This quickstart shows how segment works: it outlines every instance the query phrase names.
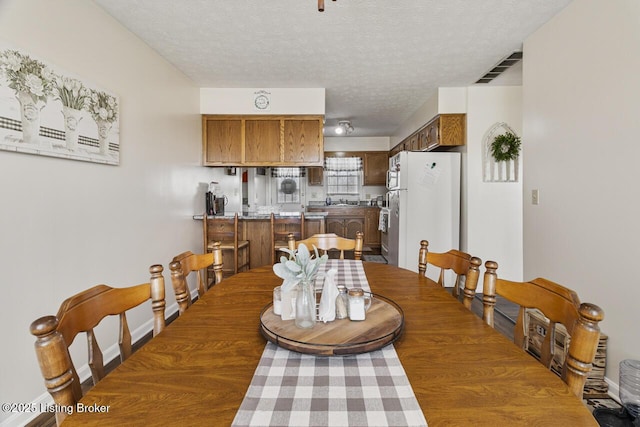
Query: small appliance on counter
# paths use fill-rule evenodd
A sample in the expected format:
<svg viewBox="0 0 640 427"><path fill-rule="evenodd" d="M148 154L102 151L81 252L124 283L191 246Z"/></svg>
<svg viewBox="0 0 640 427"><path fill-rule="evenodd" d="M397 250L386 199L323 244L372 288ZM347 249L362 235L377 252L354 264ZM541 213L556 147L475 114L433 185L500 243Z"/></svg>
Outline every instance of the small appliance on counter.
<svg viewBox="0 0 640 427"><path fill-rule="evenodd" d="M227 202L227 198L223 195L218 193L216 186L219 183L215 182L211 182L209 185L209 188L206 194L206 214L209 216L224 216L224 207Z"/></svg>

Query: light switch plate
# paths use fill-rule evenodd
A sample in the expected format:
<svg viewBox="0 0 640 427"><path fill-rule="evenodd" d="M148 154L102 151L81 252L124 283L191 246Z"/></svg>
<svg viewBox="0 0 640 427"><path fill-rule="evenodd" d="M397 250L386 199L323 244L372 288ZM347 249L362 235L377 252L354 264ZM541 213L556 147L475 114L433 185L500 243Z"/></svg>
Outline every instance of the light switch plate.
<svg viewBox="0 0 640 427"><path fill-rule="evenodd" d="M532 197L531 201L533 205L538 205L539 203L539 190L537 189L533 189L532 192Z"/></svg>

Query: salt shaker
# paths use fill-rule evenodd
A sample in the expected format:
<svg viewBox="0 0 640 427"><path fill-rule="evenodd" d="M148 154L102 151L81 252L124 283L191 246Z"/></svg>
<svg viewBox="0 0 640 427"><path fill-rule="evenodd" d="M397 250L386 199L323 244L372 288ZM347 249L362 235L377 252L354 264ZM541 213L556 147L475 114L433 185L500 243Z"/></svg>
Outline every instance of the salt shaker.
<svg viewBox="0 0 640 427"><path fill-rule="evenodd" d="M366 309L365 304L364 291L360 288L353 288L348 290L348 301L349 303L348 307L349 316L350 320L354 321L358 321L365 320L365 313Z"/></svg>
<svg viewBox="0 0 640 427"><path fill-rule="evenodd" d="M336 298L336 319L343 319L348 317L348 300L347 291L345 286L338 286L339 293Z"/></svg>

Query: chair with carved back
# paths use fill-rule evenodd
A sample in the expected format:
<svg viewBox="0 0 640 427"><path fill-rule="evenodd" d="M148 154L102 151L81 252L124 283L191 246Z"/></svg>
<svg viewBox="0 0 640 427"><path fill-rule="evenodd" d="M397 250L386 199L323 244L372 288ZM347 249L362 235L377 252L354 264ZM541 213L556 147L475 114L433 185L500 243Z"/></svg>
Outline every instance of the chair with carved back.
<svg viewBox="0 0 640 427"><path fill-rule="evenodd" d="M514 332L514 343L523 349L527 350L529 333L526 314L528 309L537 309L550 321L540 351L540 362L549 369L554 358L556 326L562 324L570 338L569 348L561 368L561 377L577 397L582 398L584 386L595 356L600 336L599 322L604 318L604 311L596 305L589 303L581 303L575 291L541 277L527 282L515 282L497 278L498 263L492 261L486 261L483 283L483 318L488 325L494 327L494 306L498 295L520 306Z"/></svg>
<svg viewBox="0 0 640 427"><path fill-rule="evenodd" d="M304 243L311 252L314 245L321 255L327 253L331 250L335 250L339 251L339 259L344 259L345 251L353 251L354 260L361 260L362 254L364 235L361 231L356 232L356 239L352 239L344 238L332 233L322 234L316 234L306 239L296 241L291 234L288 238L288 246L290 250L295 250L300 244Z"/></svg>
<svg viewBox="0 0 640 427"><path fill-rule="evenodd" d="M187 277L193 272L195 273L198 295L199 299L213 286L221 282L223 278L222 270L223 266L222 249L221 251L220 242L214 242L211 246L211 252L204 254L194 254L189 251L180 254L174 257L169 265L171 273L171 279L174 292L179 309L179 313L183 314L192 303L191 295L187 281ZM209 281L209 277L214 278Z"/></svg>
<svg viewBox="0 0 640 427"><path fill-rule="evenodd" d="M447 271L450 270L455 273L456 277L452 291L453 296L458 300L462 279L464 279L463 300L464 306L470 309L476 292L479 276L479 271L482 260L469 254L453 249L445 253L428 252L428 240L421 240L420 245L418 261L418 271L422 276L426 275L427 266L432 265L440 269L437 283L445 288L445 276Z"/></svg>
<svg viewBox="0 0 640 427"><path fill-rule="evenodd" d="M151 275L150 282L126 288L113 288L106 285L98 285L77 294L67 299L62 303L56 316L43 316L30 324L30 332L36 337L35 348L36 354L47 390L53 398L54 404L60 407L74 406L82 396L81 384L68 350L79 333L86 332L88 351L88 360L94 385L106 375L102 352L96 340L93 330L105 317L118 314L120 322L119 338L120 356L122 362L132 354L131 336L126 317L126 312L150 300L153 317L153 335L160 333L165 328L165 285L161 265L154 265L149 268ZM56 414L57 425L61 424L68 413L59 410Z"/></svg>
<svg viewBox="0 0 640 427"><path fill-rule="evenodd" d="M215 216L208 217L204 214L203 223L204 248L205 252L211 252L214 242L219 242L223 253L227 253L224 257L225 264L223 267L223 275L227 277L249 269L250 267L250 242L243 237L239 230L239 224L238 215L236 212L233 217ZM206 280L211 280L208 276Z"/></svg>
<svg viewBox="0 0 640 427"><path fill-rule="evenodd" d="M271 241L273 246L273 250L271 256L271 263L275 264L280 252L280 248L288 248L288 235L293 234L295 240L299 240L304 239L305 235L304 213L301 213L300 216L283 216L285 217L276 216L272 213L270 217L271 235Z"/></svg>

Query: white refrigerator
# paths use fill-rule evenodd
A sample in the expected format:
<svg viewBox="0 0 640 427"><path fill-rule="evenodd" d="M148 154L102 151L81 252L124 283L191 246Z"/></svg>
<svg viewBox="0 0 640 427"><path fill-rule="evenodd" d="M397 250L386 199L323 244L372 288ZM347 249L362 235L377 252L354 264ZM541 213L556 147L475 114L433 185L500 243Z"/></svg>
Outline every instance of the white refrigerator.
<svg viewBox="0 0 640 427"><path fill-rule="evenodd" d="M460 153L452 152L409 152L403 151L390 158L387 176L387 201L389 210L387 228L387 260L389 264L414 271L418 271L418 256L421 240L429 240L429 252L445 252L451 249L459 249L460 211Z"/></svg>

